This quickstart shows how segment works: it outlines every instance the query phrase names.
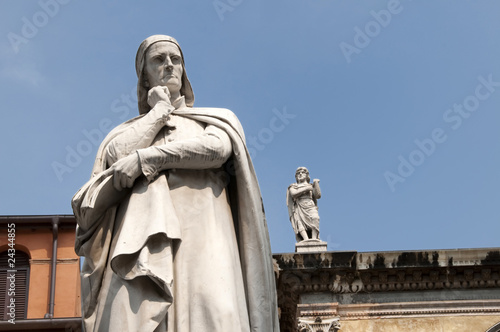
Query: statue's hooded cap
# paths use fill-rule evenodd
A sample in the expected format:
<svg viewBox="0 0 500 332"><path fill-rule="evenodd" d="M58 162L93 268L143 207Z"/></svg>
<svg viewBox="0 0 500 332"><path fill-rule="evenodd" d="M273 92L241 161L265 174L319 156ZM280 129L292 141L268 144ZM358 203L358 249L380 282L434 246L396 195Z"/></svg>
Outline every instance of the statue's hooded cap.
<svg viewBox="0 0 500 332"><path fill-rule="evenodd" d="M145 56L150 46L159 42L169 42L173 43L178 47L182 57L183 74L182 75L182 86L180 91L181 95L185 97L185 103L188 107L192 107L194 103L194 94L186 73L183 53L177 41L172 37L165 35L153 35L144 40L139 47L136 57L136 70L138 78L137 90L138 96L138 106L140 115L148 112L151 108L147 102L148 89L143 85L144 79Z"/></svg>

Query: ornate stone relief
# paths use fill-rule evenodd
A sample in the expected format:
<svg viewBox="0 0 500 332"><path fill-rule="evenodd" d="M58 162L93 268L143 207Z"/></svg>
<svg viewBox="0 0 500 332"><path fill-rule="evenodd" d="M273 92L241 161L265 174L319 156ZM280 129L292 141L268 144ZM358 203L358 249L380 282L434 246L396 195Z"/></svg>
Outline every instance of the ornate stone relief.
<svg viewBox="0 0 500 332"><path fill-rule="evenodd" d="M361 264L360 254L353 252L302 253L273 255L280 269L278 283L278 300L281 311L281 331L317 331L314 324L318 310L307 314L300 308L306 295L310 298L316 294L325 294L326 298L337 299L359 297L358 305L339 303L338 309L320 316L322 321L336 317L342 319L367 319L371 317L389 317L461 314L482 314L491 315L500 313L500 301L496 300L500 287L500 260L487 258L494 256L490 254L484 258L480 253L459 252L463 256L467 255L467 261L437 260L433 254L428 255L433 258L425 261L426 253L422 262L403 264L396 259L395 264L391 256L389 263L384 263L382 253L370 261L362 260L366 264ZM381 296L395 299L392 303L378 304L363 301L372 296ZM404 293L409 302L398 302L398 294ZM439 254L455 254L455 250ZM431 297L434 301L422 300ZM456 297L452 294L463 294ZM325 332L324 328L317 327Z"/></svg>
<svg viewBox="0 0 500 332"><path fill-rule="evenodd" d="M468 289L500 287L500 268L493 268L489 266L462 266L434 267L430 266L410 268L365 269L359 270L352 266L352 262L335 260L329 252L320 254L299 254L275 257L282 270L281 274L285 277L282 282L289 283L291 288L300 293L308 292L329 291L340 294L345 293L401 291L408 291L450 289ZM287 271L284 274L283 267Z"/></svg>
<svg viewBox="0 0 500 332"><path fill-rule="evenodd" d="M321 317L317 317L316 319L299 318L298 332L335 332L339 331L341 326L339 321L339 317L325 319L321 319Z"/></svg>
<svg viewBox="0 0 500 332"><path fill-rule="evenodd" d="M339 331L341 326L339 322L340 318L337 313L338 303L322 303L318 304L299 304L297 307L297 315L298 319L297 332L335 332Z"/></svg>

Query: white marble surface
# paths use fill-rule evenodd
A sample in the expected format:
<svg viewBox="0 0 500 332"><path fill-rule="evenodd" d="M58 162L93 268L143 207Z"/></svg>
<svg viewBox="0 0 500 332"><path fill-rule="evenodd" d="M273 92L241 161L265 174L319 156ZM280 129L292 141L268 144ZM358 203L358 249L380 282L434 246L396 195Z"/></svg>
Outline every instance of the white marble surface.
<svg viewBox="0 0 500 332"><path fill-rule="evenodd" d="M86 258L82 270L83 316L88 331L257 331L278 331L276 292L268 233L259 188L244 140L243 130L236 116L230 110L211 108L193 108L194 96L186 74L181 50L176 40L168 36L157 35L148 38L141 44L136 59L138 82L139 116L115 128L104 140L99 150L91 180L77 192L72 203L78 225L76 251Z"/></svg>
<svg viewBox="0 0 500 332"><path fill-rule="evenodd" d="M291 184L287 189L287 203L290 220L298 242L306 240L319 240L319 225L320 219L318 213L317 201L321 196L321 192L319 184L319 179L314 179L311 185L308 169L304 167L298 167L295 174L296 183Z"/></svg>

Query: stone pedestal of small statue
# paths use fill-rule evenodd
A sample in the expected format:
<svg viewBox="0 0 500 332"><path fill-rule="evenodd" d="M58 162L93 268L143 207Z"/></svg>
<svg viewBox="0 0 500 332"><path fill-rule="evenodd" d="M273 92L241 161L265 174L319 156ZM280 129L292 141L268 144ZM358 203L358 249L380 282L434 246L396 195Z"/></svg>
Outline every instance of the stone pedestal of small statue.
<svg viewBox="0 0 500 332"><path fill-rule="evenodd" d="M319 240L320 239L309 239L311 240L306 240L299 242L298 241L295 245L295 252L299 253L304 252L316 252L327 251L327 242Z"/></svg>

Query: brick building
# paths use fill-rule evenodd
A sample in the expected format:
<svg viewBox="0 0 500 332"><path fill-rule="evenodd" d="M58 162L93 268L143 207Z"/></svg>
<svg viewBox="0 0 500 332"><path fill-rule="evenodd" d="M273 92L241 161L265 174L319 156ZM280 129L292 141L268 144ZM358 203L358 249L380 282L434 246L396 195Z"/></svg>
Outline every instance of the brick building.
<svg viewBox="0 0 500 332"><path fill-rule="evenodd" d="M79 258L74 251L74 244L76 223L73 216L68 215L60 216L0 216L0 331L78 331L81 327L79 264ZM15 252L11 250L14 243Z"/></svg>

